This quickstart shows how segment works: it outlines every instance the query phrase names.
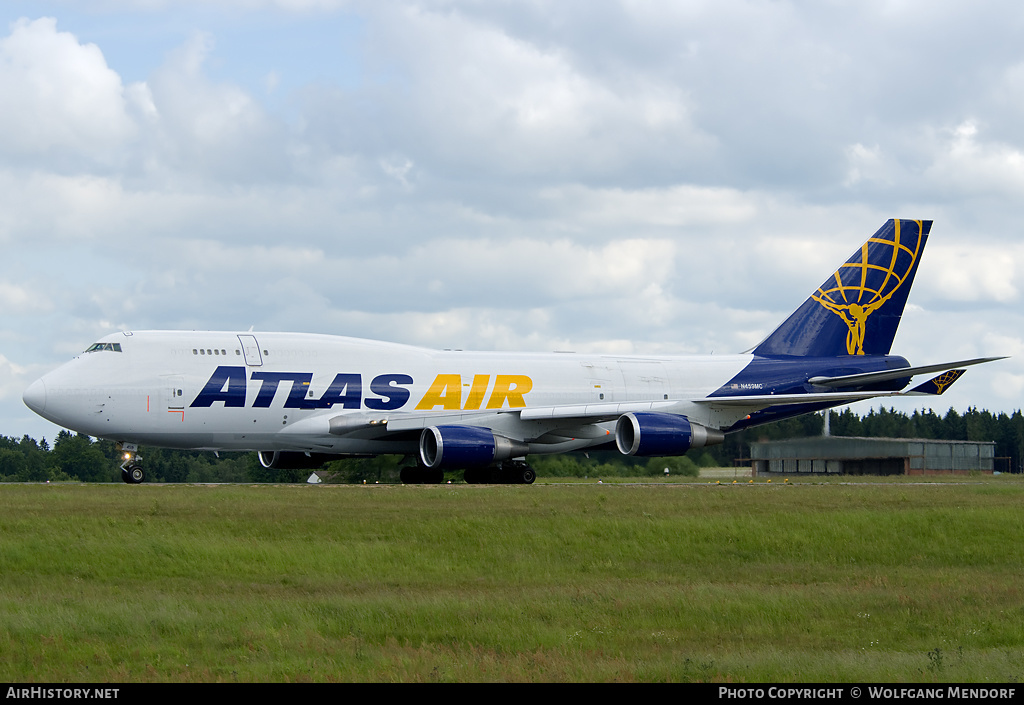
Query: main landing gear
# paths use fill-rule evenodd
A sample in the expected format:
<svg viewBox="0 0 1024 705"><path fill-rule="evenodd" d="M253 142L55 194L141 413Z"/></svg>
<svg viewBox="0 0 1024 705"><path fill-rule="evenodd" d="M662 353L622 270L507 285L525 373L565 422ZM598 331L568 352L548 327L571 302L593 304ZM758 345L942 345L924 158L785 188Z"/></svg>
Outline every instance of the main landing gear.
<svg viewBox="0 0 1024 705"><path fill-rule="evenodd" d="M522 460L507 460L492 466L481 468L472 468L464 470L464 478L467 483L474 484L532 484L536 477L535 471ZM431 469L420 466L407 466L400 471L400 479L403 484L442 484L444 480L444 472L440 469Z"/></svg>
<svg viewBox="0 0 1024 705"><path fill-rule="evenodd" d="M139 463L143 459L138 454L138 445L129 443L124 443L120 445L120 450L123 451L123 461L121 465L121 477L124 482L130 484L139 484L145 481L145 473L142 467Z"/></svg>
<svg viewBox="0 0 1024 705"><path fill-rule="evenodd" d="M472 484L532 484L536 478L536 472L524 460L506 460L497 465L484 468L467 469L464 474L465 482Z"/></svg>

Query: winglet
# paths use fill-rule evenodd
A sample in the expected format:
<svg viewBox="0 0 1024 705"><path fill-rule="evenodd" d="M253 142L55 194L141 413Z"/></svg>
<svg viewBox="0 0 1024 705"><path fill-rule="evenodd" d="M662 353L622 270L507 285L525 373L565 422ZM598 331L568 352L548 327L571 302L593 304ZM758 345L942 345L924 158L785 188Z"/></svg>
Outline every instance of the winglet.
<svg viewBox="0 0 1024 705"><path fill-rule="evenodd" d="M945 372L921 384L905 393L908 395L941 395L950 386L963 375L966 370L962 369L954 369Z"/></svg>

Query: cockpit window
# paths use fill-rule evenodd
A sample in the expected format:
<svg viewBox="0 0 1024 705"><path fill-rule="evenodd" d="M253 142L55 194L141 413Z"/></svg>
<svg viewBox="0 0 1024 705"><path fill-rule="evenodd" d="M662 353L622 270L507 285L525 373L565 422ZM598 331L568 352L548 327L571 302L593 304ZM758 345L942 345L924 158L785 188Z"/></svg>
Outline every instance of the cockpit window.
<svg viewBox="0 0 1024 705"><path fill-rule="evenodd" d="M85 352L107 351L122 352L121 343L95 343L88 348Z"/></svg>

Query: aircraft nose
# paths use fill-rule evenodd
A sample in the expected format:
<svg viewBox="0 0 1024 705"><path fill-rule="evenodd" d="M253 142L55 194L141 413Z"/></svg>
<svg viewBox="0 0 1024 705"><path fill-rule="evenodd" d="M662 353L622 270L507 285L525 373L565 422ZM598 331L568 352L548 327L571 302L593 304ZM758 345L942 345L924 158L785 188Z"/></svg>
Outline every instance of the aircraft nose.
<svg viewBox="0 0 1024 705"><path fill-rule="evenodd" d="M30 409L41 415L46 406L46 389L45 384L41 378L32 384L23 394L23 401Z"/></svg>

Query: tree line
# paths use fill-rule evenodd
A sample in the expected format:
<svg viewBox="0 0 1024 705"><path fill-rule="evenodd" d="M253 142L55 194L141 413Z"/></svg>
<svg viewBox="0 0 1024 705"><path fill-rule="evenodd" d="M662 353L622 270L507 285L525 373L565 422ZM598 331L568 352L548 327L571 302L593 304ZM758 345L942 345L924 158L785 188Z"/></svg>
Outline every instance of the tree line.
<svg viewBox="0 0 1024 705"><path fill-rule="evenodd" d="M994 442L998 469L1008 472L1021 473L1024 460L1024 415L1018 410L1009 415L1002 412L997 414L971 407L962 415L951 407L943 417L931 410L916 410L911 414L889 408L880 407L860 416L848 408L840 411L830 410L830 436L880 438L906 438ZM709 449L724 466L748 457L751 442L823 435L824 414L812 413L727 435L723 445Z"/></svg>
<svg viewBox="0 0 1024 705"><path fill-rule="evenodd" d="M613 450L548 456L530 456L529 461L540 477L587 477L662 476L667 468L671 475L697 475L700 467L727 466L749 464L751 442L822 435L825 416L813 413L727 435L724 444L691 451L679 458L632 458ZM995 441L996 469L1017 473L1024 471L1024 416L1019 409L1010 415L969 408L963 415L951 408L943 417L930 410L916 410L911 414L881 407L861 416L849 409L830 412L830 435L840 436L919 438L941 440ZM26 435L19 439L0 435L0 482L44 482L49 481L120 482L122 461L115 443L61 430L51 446L45 438L38 442ZM305 482L312 470L263 469L254 453L215 453L143 447L140 453L149 481L177 483L192 482ZM330 481L354 483L396 482L405 458L388 455L374 458L339 459L325 464L317 473ZM460 478L462 473L452 473L452 479Z"/></svg>

